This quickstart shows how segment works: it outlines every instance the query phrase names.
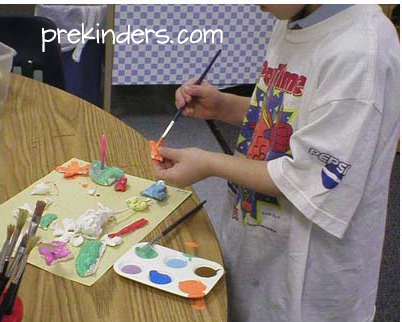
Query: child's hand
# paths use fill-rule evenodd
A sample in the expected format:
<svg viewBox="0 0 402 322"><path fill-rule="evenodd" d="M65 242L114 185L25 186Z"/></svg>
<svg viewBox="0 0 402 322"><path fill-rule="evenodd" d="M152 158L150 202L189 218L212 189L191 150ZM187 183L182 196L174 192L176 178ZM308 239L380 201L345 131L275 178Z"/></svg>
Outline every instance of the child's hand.
<svg viewBox="0 0 402 322"><path fill-rule="evenodd" d="M159 154L164 157L164 162L154 161L154 165L158 179L160 179L180 187L188 186L209 176L209 168L208 164L209 160L209 152L196 148L174 149L163 147L159 147Z"/></svg>
<svg viewBox="0 0 402 322"><path fill-rule="evenodd" d="M205 81L200 85L194 85L196 79L190 79L177 89L175 95L175 101L177 108L181 108L185 106L183 113L183 115L201 119L217 119L221 113L223 104L223 100L222 93L213 86Z"/></svg>

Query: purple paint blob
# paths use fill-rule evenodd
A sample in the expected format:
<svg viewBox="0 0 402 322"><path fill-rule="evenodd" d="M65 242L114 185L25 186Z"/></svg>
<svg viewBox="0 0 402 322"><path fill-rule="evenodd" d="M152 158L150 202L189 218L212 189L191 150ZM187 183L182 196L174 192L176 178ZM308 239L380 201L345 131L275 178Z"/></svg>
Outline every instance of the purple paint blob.
<svg viewBox="0 0 402 322"><path fill-rule="evenodd" d="M140 273L142 271L140 267L136 265L126 265L120 270L123 272L127 274L134 274L132 275Z"/></svg>
<svg viewBox="0 0 402 322"><path fill-rule="evenodd" d="M160 273L159 272L155 270L151 270L149 273L149 277L150 281L156 284L168 284L172 282L172 278L168 275Z"/></svg>

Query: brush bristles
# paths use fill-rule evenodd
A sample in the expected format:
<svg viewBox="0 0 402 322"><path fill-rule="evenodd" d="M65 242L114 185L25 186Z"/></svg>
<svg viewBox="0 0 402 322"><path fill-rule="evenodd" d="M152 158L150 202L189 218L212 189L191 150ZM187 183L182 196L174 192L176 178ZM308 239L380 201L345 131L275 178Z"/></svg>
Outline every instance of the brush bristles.
<svg viewBox="0 0 402 322"><path fill-rule="evenodd" d="M25 209L23 209L19 208L19 212L17 216L17 224L16 224L18 229L21 230L23 226L24 226L27 219L29 215L29 212Z"/></svg>
<svg viewBox="0 0 402 322"><path fill-rule="evenodd" d="M11 224L7 226L7 239L8 241L11 237L14 231L15 227L15 226Z"/></svg>
<svg viewBox="0 0 402 322"><path fill-rule="evenodd" d="M29 237L27 242L26 253L24 253L28 255L31 251L37 244L40 238L39 236L31 236L33 237Z"/></svg>

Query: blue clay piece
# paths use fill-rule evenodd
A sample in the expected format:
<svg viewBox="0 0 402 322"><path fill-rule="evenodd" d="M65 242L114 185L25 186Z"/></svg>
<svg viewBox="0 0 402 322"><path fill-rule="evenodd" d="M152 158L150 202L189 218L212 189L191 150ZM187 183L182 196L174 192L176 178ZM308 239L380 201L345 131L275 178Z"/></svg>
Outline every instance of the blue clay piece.
<svg viewBox="0 0 402 322"><path fill-rule="evenodd" d="M166 263L167 266L171 268L183 268L187 266L187 262L183 260L175 258L171 259L169 259Z"/></svg>
<svg viewBox="0 0 402 322"><path fill-rule="evenodd" d="M172 282L172 280L170 276L168 275L162 274L155 270L151 270L149 273L149 277L150 281L156 284L168 284Z"/></svg>
<svg viewBox="0 0 402 322"><path fill-rule="evenodd" d="M165 199L166 191L166 187L163 181L161 180L156 182L146 189L140 192L141 195L151 198L161 201Z"/></svg>

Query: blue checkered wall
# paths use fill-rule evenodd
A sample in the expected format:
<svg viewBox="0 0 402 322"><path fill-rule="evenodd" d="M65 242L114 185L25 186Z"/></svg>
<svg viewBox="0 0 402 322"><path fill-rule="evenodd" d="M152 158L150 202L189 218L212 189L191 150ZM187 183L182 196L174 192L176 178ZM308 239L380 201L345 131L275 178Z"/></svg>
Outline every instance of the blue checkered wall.
<svg viewBox="0 0 402 322"><path fill-rule="evenodd" d="M259 74L266 47L270 37L275 21L273 16L263 12L255 5L123 5L116 5L115 12L115 30L116 34L127 31L127 24L133 29L167 29L167 35L176 40L180 30L185 29L189 30L188 37L194 29L221 29L223 33L223 43L214 43L180 44L176 43L158 44L155 37L150 36L149 44L115 44L113 74L113 84L179 84L191 77L195 77L201 74L203 70L218 49L222 49L222 53L211 70L206 79L216 85L230 85L254 83Z"/></svg>

